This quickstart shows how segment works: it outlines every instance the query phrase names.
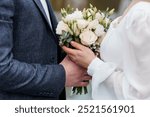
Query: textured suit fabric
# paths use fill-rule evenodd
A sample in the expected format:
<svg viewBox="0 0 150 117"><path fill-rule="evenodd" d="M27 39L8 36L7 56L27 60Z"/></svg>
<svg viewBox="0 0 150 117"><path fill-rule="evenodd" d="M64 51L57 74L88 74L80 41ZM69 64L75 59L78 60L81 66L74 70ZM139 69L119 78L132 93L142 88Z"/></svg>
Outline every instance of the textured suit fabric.
<svg viewBox="0 0 150 117"><path fill-rule="evenodd" d="M64 67L58 64L63 58L61 55L61 51L58 45L58 39L55 33L55 29L57 25L57 22L51 7L50 2L48 2L48 6L52 23L52 31L48 21L48 20L40 2L40 0L0 0L0 99L24 99L22 100L29 99L65 99L64 84L65 86L65 72Z"/></svg>

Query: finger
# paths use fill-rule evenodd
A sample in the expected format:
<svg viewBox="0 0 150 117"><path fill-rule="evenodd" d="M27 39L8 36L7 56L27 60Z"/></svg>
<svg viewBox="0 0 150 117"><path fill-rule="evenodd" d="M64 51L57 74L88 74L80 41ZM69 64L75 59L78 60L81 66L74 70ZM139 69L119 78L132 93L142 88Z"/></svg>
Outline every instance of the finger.
<svg viewBox="0 0 150 117"><path fill-rule="evenodd" d="M79 83L74 86L77 87L84 87L90 84L88 83L90 82L79 82Z"/></svg>
<svg viewBox="0 0 150 117"><path fill-rule="evenodd" d="M74 55L76 50L69 48L65 46L62 47L64 51L68 54Z"/></svg>
<svg viewBox="0 0 150 117"><path fill-rule="evenodd" d="M93 79L91 78L93 77L86 77L88 78L83 79L87 81L88 79L88 81Z"/></svg>
<svg viewBox="0 0 150 117"><path fill-rule="evenodd" d="M84 76L89 76L87 72L87 69L84 69Z"/></svg>
<svg viewBox="0 0 150 117"><path fill-rule="evenodd" d="M90 85L89 84L89 82L80 82L79 85L83 87Z"/></svg>
<svg viewBox="0 0 150 117"><path fill-rule="evenodd" d="M89 76L85 76L82 78L82 82L83 81L91 80L93 78Z"/></svg>
<svg viewBox="0 0 150 117"><path fill-rule="evenodd" d="M73 47L79 50L82 50L86 47L74 41L72 41L71 44Z"/></svg>

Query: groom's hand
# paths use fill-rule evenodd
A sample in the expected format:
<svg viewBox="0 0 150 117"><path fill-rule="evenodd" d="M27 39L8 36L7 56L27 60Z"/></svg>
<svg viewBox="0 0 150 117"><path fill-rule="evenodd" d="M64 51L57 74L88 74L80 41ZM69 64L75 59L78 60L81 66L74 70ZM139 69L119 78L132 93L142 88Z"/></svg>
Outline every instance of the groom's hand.
<svg viewBox="0 0 150 117"><path fill-rule="evenodd" d="M83 68L79 66L70 60L69 57L67 57L59 64L63 65L64 68L66 72L66 87L72 87L77 86L75 87L82 86L86 86L90 83L84 81L88 81L91 80L91 77L87 75L87 73L86 69Z"/></svg>

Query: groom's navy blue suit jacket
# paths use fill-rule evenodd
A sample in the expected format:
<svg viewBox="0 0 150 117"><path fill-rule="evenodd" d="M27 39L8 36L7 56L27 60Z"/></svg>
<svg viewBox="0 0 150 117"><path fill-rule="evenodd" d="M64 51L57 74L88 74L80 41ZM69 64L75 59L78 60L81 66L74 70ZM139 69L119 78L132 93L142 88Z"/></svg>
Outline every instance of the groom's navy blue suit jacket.
<svg viewBox="0 0 150 117"><path fill-rule="evenodd" d="M65 81L65 72L63 67L58 64L62 59L60 52L60 48L58 46L58 40L55 34L55 30L57 23L51 7L49 2L48 6L52 23L52 31L50 26L40 0L0 0L0 99L59 99L65 99L64 89Z"/></svg>

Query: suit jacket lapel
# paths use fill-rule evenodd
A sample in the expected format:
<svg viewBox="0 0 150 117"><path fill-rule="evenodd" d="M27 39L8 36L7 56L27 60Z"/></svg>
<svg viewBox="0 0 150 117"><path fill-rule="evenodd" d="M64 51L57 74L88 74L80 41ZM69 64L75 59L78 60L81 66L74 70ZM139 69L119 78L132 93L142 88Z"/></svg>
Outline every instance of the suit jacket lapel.
<svg viewBox="0 0 150 117"><path fill-rule="evenodd" d="M47 16L43 7L40 1L41 0L33 0L41 12L49 26L51 29L49 21L48 20Z"/></svg>
<svg viewBox="0 0 150 117"><path fill-rule="evenodd" d="M41 3L40 0L33 0L43 15L46 20L46 21L48 24L49 25L50 31L54 35L55 39L53 39L56 43L58 45L58 41L59 41L58 38L55 33L53 32L56 31L56 26L57 26L57 20L55 19L55 15L54 15L50 5L50 1L48 0L49 1L48 3L48 9L49 9L50 17L51 18L52 28L48 20L47 16L43 7ZM53 28L53 30L52 29ZM53 31L53 30L55 30Z"/></svg>

